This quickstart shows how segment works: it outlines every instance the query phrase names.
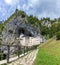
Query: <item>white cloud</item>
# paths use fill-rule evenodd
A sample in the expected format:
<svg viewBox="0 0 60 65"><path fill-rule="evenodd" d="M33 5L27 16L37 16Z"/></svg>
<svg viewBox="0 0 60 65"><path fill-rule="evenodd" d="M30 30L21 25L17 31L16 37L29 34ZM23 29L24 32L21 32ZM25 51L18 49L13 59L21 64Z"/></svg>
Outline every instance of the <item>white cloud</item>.
<svg viewBox="0 0 60 65"><path fill-rule="evenodd" d="M5 0L5 3L8 4L12 4L12 0Z"/></svg>
<svg viewBox="0 0 60 65"><path fill-rule="evenodd" d="M17 5L19 2L19 0L5 0L5 3L9 5Z"/></svg>
<svg viewBox="0 0 60 65"><path fill-rule="evenodd" d="M0 1L0 7L2 6L2 8L0 8L0 12L3 11L5 9L6 11L8 11L8 15L5 13L7 16L13 14L11 12L14 12L17 7L20 10L23 10L30 15L30 14L33 14L34 16L37 16L38 18L41 18L41 17L50 17L51 18L59 17L60 16L60 0L2 0ZM2 15L3 15L3 12L2 12ZM2 11L1 9L3 9ZM4 1L4 2L3 2ZM5 11L4 12L5 12ZM0 14L1 14L1 13ZM5 16L5 15L4 16ZM3 17L2 18L3 18Z"/></svg>
<svg viewBox="0 0 60 65"><path fill-rule="evenodd" d="M19 4L17 7L20 11L21 7Z"/></svg>
<svg viewBox="0 0 60 65"><path fill-rule="evenodd" d="M37 16L38 18L41 18L41 17L50 17L51 18L59 17L60 16L60 0L28 0L28 6L32 7L32 10L30 10L30 14L33 14L34 16ZM32 10L34 10L32 11ZM31 5L31 6L30 5Z"/></svg>
<svg viewBox="0 0 60 65"><path fill-rule="evenodd" d="M36 6L36 5L40 4L40 0L28 0L28 1L32 6Z"/></svg>
<svg viewBox="0 0 60 65"><path fill-rule="evenodd" d="M42 17L50 17L52 19L60 17L53 12L49 13L45 12L42 13L41 13L38 15L36 16L40 19Z"/></svg>
<svg viewBox="0 0 60 65"><path fill-rule="evenodd" d="M29 10L29 6L28 6L25 4L23 4L22 8L24 9L22 10L28 11Z"/></svg>

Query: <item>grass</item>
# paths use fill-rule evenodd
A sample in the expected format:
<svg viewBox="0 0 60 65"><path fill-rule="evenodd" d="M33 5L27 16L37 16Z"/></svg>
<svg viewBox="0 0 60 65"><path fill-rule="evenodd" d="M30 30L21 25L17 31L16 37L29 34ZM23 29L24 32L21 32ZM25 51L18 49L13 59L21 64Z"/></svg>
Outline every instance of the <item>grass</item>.
<svg viewBox="0 0 60 65"><path fill-rule="evenodd" d="M60 41L58 41L50 39L50 40L46 42L46 43L41 45L39 48L39 49L36 60L35 59L34 65L60 65Z"/></svg>

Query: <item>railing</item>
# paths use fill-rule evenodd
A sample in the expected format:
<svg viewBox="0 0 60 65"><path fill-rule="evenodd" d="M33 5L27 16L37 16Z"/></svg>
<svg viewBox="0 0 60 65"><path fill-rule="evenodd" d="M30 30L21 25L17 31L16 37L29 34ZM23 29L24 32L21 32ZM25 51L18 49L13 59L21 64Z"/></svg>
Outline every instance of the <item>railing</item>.
<svg viewBox="0 0 60 65"><path fill-rule="evenodd" d="M24 46L14 45L6 45L2 44L1 46L0 44L0 48L4 47L3 46L7 47L7 51L6 49L7 53L6 51L6 57L7 63L9 63L10 55L11 57L10 51L10 47L14 47L18 49L16 50L14 49L16 53L15 53L17 57L18 55L18 59L20 55L23 54L25 55L25 53L31 50L36 49L38 45L29 47L28 46ZM2 50L1 48L0 53ZM1 52L0 54L1 56ZM4 50L3 49L3 51L4 51ZM4 55L4 52L3 53ZM1 58L1 57L0 56L0 58ZM2 61L2 60L1 59L1 61Z"/></svg>

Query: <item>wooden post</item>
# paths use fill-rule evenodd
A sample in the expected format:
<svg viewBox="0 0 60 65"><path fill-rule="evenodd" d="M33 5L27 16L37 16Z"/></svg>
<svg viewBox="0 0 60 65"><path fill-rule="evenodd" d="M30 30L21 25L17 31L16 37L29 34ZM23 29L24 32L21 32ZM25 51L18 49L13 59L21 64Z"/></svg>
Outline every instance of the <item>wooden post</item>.
<svg viewBox="0 0 60 65"><path fill-rule="evenodd" d="M11 46L7 45L7 50L8 48L7 53L7 64L9 61L9 55L10 51L9 53L10 47Z"/></svg>
<svg viewBox="0 0 60 65"><path fill-rule="evenodd" d="M19 50L20 50L18 45L18 58L19 58L20 51Z"/></svg>
<svg viewBox="0 0 60 65"><path fill-rule="evenodd" d="M24 56L25 54L25 45L24 47Z"/></svg>
<svg viewBox="0 0 60 65"><path fill-rule="evenodd" d="M24 46L21 47L22 53L23 55L24 53Z"/></svg>

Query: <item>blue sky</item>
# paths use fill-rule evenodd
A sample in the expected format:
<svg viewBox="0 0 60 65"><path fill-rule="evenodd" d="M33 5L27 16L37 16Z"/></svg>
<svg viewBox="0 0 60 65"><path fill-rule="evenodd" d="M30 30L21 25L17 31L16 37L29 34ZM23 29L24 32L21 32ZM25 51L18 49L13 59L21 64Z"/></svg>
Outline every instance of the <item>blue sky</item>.
<svg viewBox="0 0 60 65"><path fill-rule="evenodd" d="M50 17L52 19L59 17L60 17L60 0L0 0L0 20L6 20L13 12L14 14L14 12L17 7L20 11L21 10L25 11L28 15L33 14L33 15L38 17L39 19L43 17Z"/></svg>

